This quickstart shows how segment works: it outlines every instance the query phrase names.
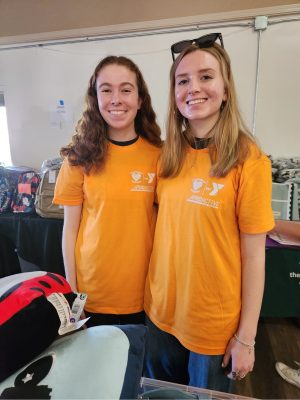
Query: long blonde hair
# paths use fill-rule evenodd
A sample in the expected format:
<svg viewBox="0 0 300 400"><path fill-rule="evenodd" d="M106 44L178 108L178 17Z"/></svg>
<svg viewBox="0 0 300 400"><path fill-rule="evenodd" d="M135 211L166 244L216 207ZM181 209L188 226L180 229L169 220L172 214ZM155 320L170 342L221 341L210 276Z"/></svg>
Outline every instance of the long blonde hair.
<svg viewBox="0 0 300 400"><path fill-rule="evenodd" d="M238 108L237 99L231 67L230 59L226 51L215 42L212 47L200 49L195 45L191 45L184 50L176 59L173 64L170 71L170 81L169 104L166 134L166 140L162 151L160 176L165 178L177 176L181 169L188 149L195 140L191 132L188 121L179 111L176 105L175 98L175 74L178 66L182 59L188 54L200 50L209 53L218 60L227 96L227 100L223 102L220 111L220 116L211 133L211 140L208 147L212 165L211 168L211 176L224 177L233 168L245 160L249 152L249 145L256 142L254 138L244 123Z"/></svg>

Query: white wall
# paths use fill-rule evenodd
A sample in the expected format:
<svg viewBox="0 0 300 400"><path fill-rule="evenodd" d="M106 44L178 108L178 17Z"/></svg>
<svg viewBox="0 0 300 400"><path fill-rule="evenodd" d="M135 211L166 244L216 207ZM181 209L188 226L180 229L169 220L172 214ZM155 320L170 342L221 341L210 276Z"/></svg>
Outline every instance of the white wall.
<svg viewBox="0 0 300 400"><path fill-rule="evenodd" d="M257 134L260 140L262 147L270 154L277 156L296 156L300 157L300 21L271 25L262 35L260 82L257 111Z"/></svg>
<svg viewBox="0 0 300 400"><path fill-rule="evenodd" d="M253 120L254 97L256 73L257 41L258 34L250 27L227 27L208 30L160 34L140 37L71 44L32 48L0 51L0 85L4 87L13 164L39 167L44 159L56 156L61 146L69 142L76 122L79 118L88 81L98 61L108 54L121 54L132 58L140 67L148 84L156 112L160 123L163 128L167 109L168 75L172 60L169 48L172 43L185 38L194 38L210 32L219 31L223 33L225 46L231 57L241 109L247 123L251 128ZM265 151L276 156L300 156L300 141L299 137L300 115L299 93L300 89L300 21L268 25L267 30L262 32L261 45L261 60L257 111L256 134ZM72 120L52 126L50 122L59 99L64 100Z"/></svg>

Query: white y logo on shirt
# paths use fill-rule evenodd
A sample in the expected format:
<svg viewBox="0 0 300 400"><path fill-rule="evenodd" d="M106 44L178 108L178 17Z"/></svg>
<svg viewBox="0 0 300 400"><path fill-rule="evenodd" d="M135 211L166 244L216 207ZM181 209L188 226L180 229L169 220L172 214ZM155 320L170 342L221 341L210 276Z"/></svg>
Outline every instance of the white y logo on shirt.
<svg viewBox="0 0 300 400"><path fill-rule="evenodd" d="M213 182L212 181L213 189L209 194L211 196L215 196L219 191L221 189L224 187L224 184L220 184Z"/></svg>
<svg viewBox="0 0 300 400"><path fill-rule="evenodd" d="M223 187L224 189L224 184L218 183L211 181L207 181L201 178L193 178L192 181L192 186L191 190L194 194L190 196L187 200L189 202L198 204L212 208L219 208L220 204L220 201L217 196L217 200L210 198L216 196Z"/></svg>
<svg viewBox="0 0 300 400"><path fill-rule="evenodd" d="M131 177L131 181L136 185L130 189L131 191L142 192L153 192L154 190L154 181L156 174L153 172L149 172L145 173L138 171L133 171L130 173Z"/></svg>

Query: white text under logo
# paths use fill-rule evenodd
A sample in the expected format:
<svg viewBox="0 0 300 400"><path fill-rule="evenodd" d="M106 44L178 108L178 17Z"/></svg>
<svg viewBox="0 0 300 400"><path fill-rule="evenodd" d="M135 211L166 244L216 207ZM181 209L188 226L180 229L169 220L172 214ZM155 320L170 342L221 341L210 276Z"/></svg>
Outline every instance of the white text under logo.
<svg viewBox="0 0 300 400"><path fill-rule="evenodd" d="M152 172L144 173L140 171L132 171L131 174L131 182L135 184L135 186L130 190L133 191L142 191L153 192L154 190L154 186L152 185L154 181L155 177L156 174Z"/></svg>
<svg viewBox="0 0 300 400"><path fill-rule="evenodd" d="M220 190L224 188L224 184L222 184L200 178L196 178L192 180L192 186L191 190L194 194L187 199L188 202L196 203L213 208L219 208L220 202L215 198L218 194Z"/></svg>

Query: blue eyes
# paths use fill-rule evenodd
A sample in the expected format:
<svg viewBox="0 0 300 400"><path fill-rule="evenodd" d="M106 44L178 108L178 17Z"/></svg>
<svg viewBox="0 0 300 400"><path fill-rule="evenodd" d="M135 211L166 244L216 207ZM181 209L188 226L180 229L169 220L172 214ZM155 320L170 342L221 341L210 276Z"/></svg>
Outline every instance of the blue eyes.
<svg viewBox="0 0 300 400"><path fill-rule="evenodd" d="M177 85L179 86L183 86L189 83L191 81L188 79L182 79L178 81L177 80ZM202 75L204 76L200 76L199 79L200 81L204 81L213 79L213 77L209 75Z"/></svg>

